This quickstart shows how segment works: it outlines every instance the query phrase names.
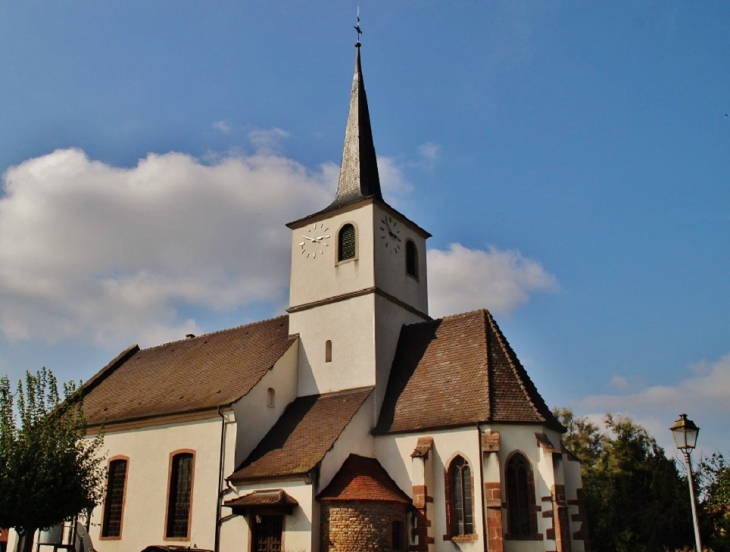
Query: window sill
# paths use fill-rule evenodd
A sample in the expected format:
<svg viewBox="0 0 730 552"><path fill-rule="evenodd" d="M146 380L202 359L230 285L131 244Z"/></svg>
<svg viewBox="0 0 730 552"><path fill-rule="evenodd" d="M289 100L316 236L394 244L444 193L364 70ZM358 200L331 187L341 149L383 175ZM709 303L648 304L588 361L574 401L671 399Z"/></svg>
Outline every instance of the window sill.
<svg viewBox="0 0 730 552"><path fill-rule="evenodd" d="M358 261L359 259L357 256L355 257L338 261L335 262L335 266L338 266Z"/></svg>

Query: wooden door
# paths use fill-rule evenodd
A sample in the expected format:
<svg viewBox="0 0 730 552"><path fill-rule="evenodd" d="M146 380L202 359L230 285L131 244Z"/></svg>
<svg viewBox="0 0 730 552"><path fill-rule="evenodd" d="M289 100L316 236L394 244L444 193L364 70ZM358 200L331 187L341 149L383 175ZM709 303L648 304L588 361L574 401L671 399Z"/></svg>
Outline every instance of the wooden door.
<svg viewBox="0 0 730 552"><path fill-rule="evenodd" d="M282 552L282 532L283 520L282 516L276 515L264 515L262 516L256 516L254 528L254 545L253 550L256 552Z"/></svg>

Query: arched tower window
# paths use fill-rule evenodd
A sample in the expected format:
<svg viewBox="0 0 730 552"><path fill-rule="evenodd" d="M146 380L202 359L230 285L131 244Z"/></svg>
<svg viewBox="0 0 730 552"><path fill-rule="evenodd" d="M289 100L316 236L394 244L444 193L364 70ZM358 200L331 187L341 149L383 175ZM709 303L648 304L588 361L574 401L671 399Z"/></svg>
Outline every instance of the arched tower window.
<svg viewBox="0 0 730 552"><path fill-rule="evenodd" d="M509 460L506 466L506 490L508 505L508 536L513 537L529 537L537 534L537 522L535 510L535 495L533 474L529 461L521 453L516 453Z"/></svg>
<svg viewBox="0 0 730 552"><path fill-rule="evenodd" d="M474 534L473 519L473 487L471 470L467 461L462 456L456 456L450 464L447 473L447 510L449 514L449 521L450 537Z"/></svg>
<svg viewBox="0 0 730 552"><path fill-rule="evenodd" d="M356 234L355 227L351 224L345 224L340 230L338 234L338 262L355 258L356 254Z"/></svg>
<svg viewBox="0 0 730 552"><path fill-rule="evenodd" d="M325 362L331 362L332 360L332 342L331 340L327 340L325 344Z"/></svg>
<svg viewBox="0 0 730 552"><path fill-rule="evenodd" d="M275 408L275 389L273 388L268 388L267 393L267 406L271 408Z"/></svg>
<svg viewBox="0 0 730 552"><path fill-rule="evenodd" d="M408 275L418 278L418 254L417 249L415 243L411 240L406 241L406 271Z"/></svg>

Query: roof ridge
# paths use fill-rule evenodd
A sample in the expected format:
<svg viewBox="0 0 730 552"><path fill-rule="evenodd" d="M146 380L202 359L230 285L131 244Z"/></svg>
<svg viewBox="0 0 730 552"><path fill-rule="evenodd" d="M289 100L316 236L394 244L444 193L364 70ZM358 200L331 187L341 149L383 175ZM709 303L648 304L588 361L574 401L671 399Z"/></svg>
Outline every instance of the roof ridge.
<svg viewBox="0 0 730 552"><path fill-rule="evenodd" d="M499 343L506 355L510 366L519 383L520 387L526 395L529 402L536 414L540 417L544 417L537 408L532 397L526 388L521 374L516 365L517 364L521 365L514 352L501 331L493 317L490 314L487 318L490 327L495 334Z"/></svg>
<svg viewBox="0 0 730 552"><path fill-rule="evenodd" d="M487 324L489 324L488 315L490 314L484 308L479 311L483 313L483 320L484 324L482 326L485 349L486 378L487 380L487 398L488 420L492 420L494 415L493 400L493 379L491 376L492 364L489 352L490 348L490 344L489 333L487 329Z"/></svg>
<svg viewBox="0 0 730 552"><path fill-rule="evenodd" d="M376 386L363 386L356 388L346 389L324 393L315 394L299 396L294 399L302 399L314 397L320 397L327 398L336 396L347 395L352 393L361 392L367 390L372 391Z"/></svg>
<svg viewBox="0 0 730 552"><path fill-rule="evenodd" d="M144 351L150 351L168 346L177 343L190 342L220 334L236 331L248 327L275 321L275 320L288 318L288 314L284 314L272 318L251 322L230 328L225 328L194 336L195 337L169 341L139 350Z"/></svg>
<svg viewBox="0 0 730 552"><path fill-rule="evenodd" d="M491 316L488 309L483 308L470 311L448 315L438 318L433 318L429 320L425 320L402 325L405 328L413 328L418 326L430 324L471 317L484 313Z"/></svg>
<svg viewBox="0 0 730 552"><path fill-rule="evenodd" d="M506 355L510 366L520 386L535 414L545 423L551 425L556 424L558 428L566 429L553 416L529 375L517 357L514 351L491 314L487 311L487 320L498 341L500 346ZM536 403L536 398L540 400L541 405ZM545 407L545 412L542 412L540 406Z"/></svg>
<svg viewBox="0 0 730 552"><path fill-rule="evenodd" d="M338 479L343 477L343 470L359 462L365 464L369 464L373 472L372 474L361 472L355 473L353 479L356 477L371 477L374 482L388 493L392 493L399 497L401 502L412 503L411 497L403 491L387 470L377 458L350 453L328 484L316 497L321 500L331 500L335 497L328 497L327 494L332 492L334 486L341 483ZM390 502L393 500L388 500L368 498L360 498L356 500L367 501ZM384 477L385 481L381 481L378 474Z"/></svg>

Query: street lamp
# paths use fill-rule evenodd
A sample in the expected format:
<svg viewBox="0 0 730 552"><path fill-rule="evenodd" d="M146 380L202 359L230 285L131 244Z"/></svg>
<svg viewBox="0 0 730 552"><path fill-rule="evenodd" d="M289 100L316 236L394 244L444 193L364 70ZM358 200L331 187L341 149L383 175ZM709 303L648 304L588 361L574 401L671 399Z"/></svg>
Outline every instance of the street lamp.
<svg viewBox="0 0 730 552"><path fill-rule="evenodd" d="M691 500L691 505L693 517L696 548L696 552L702 552L698 518L697 514L695 494L690 456L691 451L695 448L699 429L693 421L687 418L687 414L680 414L680 418L670 427L676 447L683 452L687 466L689 487Z"/></svg>

